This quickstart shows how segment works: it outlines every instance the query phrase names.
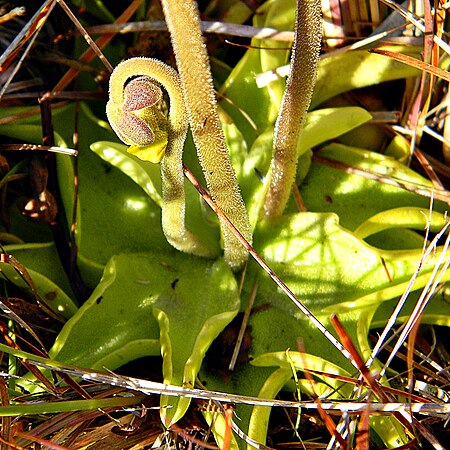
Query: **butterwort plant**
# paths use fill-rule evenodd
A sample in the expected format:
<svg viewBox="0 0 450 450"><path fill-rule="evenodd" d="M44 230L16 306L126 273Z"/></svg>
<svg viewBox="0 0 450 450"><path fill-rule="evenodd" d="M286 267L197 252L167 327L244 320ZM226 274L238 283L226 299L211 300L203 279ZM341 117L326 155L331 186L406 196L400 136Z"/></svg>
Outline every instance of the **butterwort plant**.
<svg viewBox="0 0 450 450"><path fill-rule="evenodd" d="M263 88L255 84L255 76L287 63L288 50L266 50L268 40L256 40L233 69L220 91L240 109L223 104L219 123L208 59L200 32L197 5L191 1L162 2L176 55L178 72L158 60L134 57L118 65L111 77L110 99L106 110L112 127L129 148L111 141L112 132L81 102L79 114L80 148L89 147L123 172L108 170L96 156L85 151L80 159L80 219L77 224L80 264L94 292L80 308L72 303L69 284L65 281L53 245L19 244L8 248L28 271L43 299L52 292L52 306L69 317L49 353L53 359L78 366L112 370L140 357L162 355L164 383L192 388L199 380L210 389L270 398L276 396L281 389L295 386L290 381L296 371L315 371L315 393L325 399L349 399L354 386L340 381L356 371L322 332L331 328L330 314L337 314L375 376L378 371L377 351L383 343L381 339L373 350L368 341L369 329L385 325L400 295L408 290L414 275L415 283L404 312L397 316L399 321L407 320L408 312L439 267L443 269L433 286L449 281L447 246L441 246L436 237L422 256L423 236L403 229L429 229L442 235L441 226L448 226L446 215L428 211L428 201L417 194L345 172L319 161L343 161L363 171L377 172L430 192L434 186L395 158L368 150L367 135L354 147L331 141L370 120L370 113L358 107L330 107L307 112L310 101L313 109L327 99L347 90L417 74L378 55L361 50L333 55L319 63L318 82L314 87L320 41L319 2L286 0L268 0L253 17L255 28L296 29L287 88L282 78ZM189 126L210 191L215 200L250 243L253 238L256 251L310 312L308 317L254 264L248 264L240 287L237 281L241 274L232 273L246 262L247 253L223 226L224 258L218 258L218 227L207 228L194 187L183 183L183 147ZM231 322L254 294L254 306L249 317L250 347L232 374L223 374L205 354L225 326ZM238 426L254 441L265 443L270 409L237 405ZM386 447L398 448L410 439L395 417L371 417L371 425ZM435 296L427 307L421 322L450 326L450 304L447 296ZM12 127L2 123L1 134L38 143L41 138L41 124L31 125L18 119ZM161 421L168 426L182 418L189 405L189 398L161 399ZM62 145L73 137L67 124L75 116L75 104L55 110L54 125ZM73 210L73 191L67 180L71 163L62 157L58 160L60 186L67 213ZM309 212L298 212L290 198L292 184L296 182ZM209 421L219 444L230 427L211 414ZM312 394L310 381L294 376L296 388ZM21 279L10 263L1 265L9 280ZM308 353L285 352L295 347L300 336ZM377 401L369 388L358 397ZM242 110L257 124L251 131ZM433 206L441 211L449 208L437 200ZM318 149L311 164L311 148ZM233 438L229 448L238 448ZM376 383L388 382L379 376ZM316 327L310 322L313 313Z"/></svg>

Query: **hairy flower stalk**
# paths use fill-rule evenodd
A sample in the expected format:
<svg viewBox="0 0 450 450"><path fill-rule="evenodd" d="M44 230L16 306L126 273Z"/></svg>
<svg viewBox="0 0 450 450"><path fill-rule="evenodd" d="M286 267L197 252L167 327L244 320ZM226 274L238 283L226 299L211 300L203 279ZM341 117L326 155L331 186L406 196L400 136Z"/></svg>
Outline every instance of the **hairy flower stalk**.
<svg viewBox="0 0 450 450"><path fill-rule="evenodd" d="M184 94L191 128L199 159L211 195L216 203L223 211L246 239L251 242L252 238L250 225L247 212L239 190L235 173L231 165L218 113L216 100L213 88L212 76L205 44L201 32L197 3L193 0L161 0L167 24L171 37ZM221 226L224 239L224 258L234 270L241 267L248 257L248 253L222 221Z"/></svg>
<svg viewBox="0 0 450 450"><path fill-rule="evenodd" d="M318 64L322 35L321 6L320 0L297 0L295 35L291 56L290 71L275 128L273 154L271 165L267 179L267 191L264 206L264 217L271 218L281 216L287 204L295 178L298 158L297 150L316 81Z"/></svg>
<svg viewBox="0 0 450 450"><path fill-rule="evenodd" d="M107 104L107 115L112 127L121 140L130 145L129 152L146 161L157 163L161 161L162 187L162 229L169 243L179 250L201 256L213 256L208 248L193 234L185 228L185 198L182 154L188 127L187 115L180 80L176 71L160 61L149 58L134 58L123 61L115 68L110 78L110 98ZM169 118L165 118L156 106L162 95L160 84L167 91L170 100Z"/></svg>

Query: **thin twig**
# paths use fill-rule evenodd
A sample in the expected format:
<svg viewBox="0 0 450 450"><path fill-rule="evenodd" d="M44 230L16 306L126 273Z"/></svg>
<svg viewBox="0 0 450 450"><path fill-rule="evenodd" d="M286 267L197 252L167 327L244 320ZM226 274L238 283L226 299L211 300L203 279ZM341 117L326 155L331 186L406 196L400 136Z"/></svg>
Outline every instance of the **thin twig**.
<svg viewBox="0 0 450 450"><path fill-rule="evenodd" d="M322 333L342 354L342 355L354 365L353 361L350 354L342 345L326 328L314 315L295 295L275 273L254 249L246 240L233 224L213 200L210 195L201 185L187 166L183 165L185 175L202 196L205 201L211 208L223 221L239 241L247 250L250 254L261 267L283 291L301 312L312 321L312 322Z"/></svg>
<svg viewBox="0 0 450 450"><path fill-rule="evenodd" d="M82 25L64 1L65 0L56 0L60 5L71 20L77 28L90 47L101 61L109 72L112 72L113 68L93 39L91 38L89 34Z"/></svg>
<svg viewBox="0 0 450 450"><path fill-rule="evenodd" d="M236 24L216 21L202 21L201 24L202 31L207 33L220 34L258 39L268 39L276 41L288 42L292 42L294 38L294 33L290 31L282 31L271 28L260 28L247 25ZM118 33L122 34L127 33L147 31L167 31L167 24L163 21L143 21L139 22L118 24L111 24L92 26L85 30L91 34L114 33Z"/></svg>
<svg viewBox="0 0 450 450"><path fill-rule="evenodd" d="M48 146L36 144L28 144L22 143L24 144L0 144L0 152L5 151L46 151L58 153L63 154L70 156L77 156L78 152L74 149L55 146Z"/></svg>
<svg viewBox="0 0 450 450"><path fill-rule="evenodd" d="M351 174L359 175L363 177L402 189L430 198L434 198L448 203L450 200L450 192L446 190L441 190L418 185L405 181L395 179L391 177L387 177L343 162L335 159L316 154L314 154L313 161L341 170Z"/></svg>
<svg viewBox="0 0 450 450"><path fill-rule="evenodd" d="M228 371L234 371L237 360L242 344L245 332L247 328L249 319L254 302L257 293L258 285L257 281L255 281L250 294L249 301L244 314L236 341L232 356L229 364Z"/></svg>

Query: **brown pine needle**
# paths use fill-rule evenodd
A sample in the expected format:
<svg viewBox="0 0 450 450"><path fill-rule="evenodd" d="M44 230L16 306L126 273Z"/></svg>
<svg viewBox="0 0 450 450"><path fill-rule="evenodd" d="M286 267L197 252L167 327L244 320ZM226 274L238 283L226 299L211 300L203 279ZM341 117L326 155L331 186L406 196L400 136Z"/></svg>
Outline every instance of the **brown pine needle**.
<svg viewBox="0 0 450 450"><path fill-rule="evenodd" d="M68 84L79 74L79 70L74 68L70 68L57 84L52 91L52 96L59 92L65 89ZM135 12L143 0L133 0L133 1L124 12L116 21L116 23L122 23L127 21ZM96 46L100 49L104 48L111 40L114 36L114 34L108 34L102 36L95 42ZM95 54L94 50L90 47L80 56L79 60L84 63L88 63L94 58Z"/></svg>
<svg viewBox="0 0 450 450"><path fill-rule="evenodd" d="M320 155L316 153L313 157L313 161L327 165L336 169L344 171L351 174L357 175L389 185L415 193L415 194L443 201L448 203L450 200L450 192L447 190L442 190L419 185L379 174L348 164L338 160Z"/></svg>
<svg viewBox="0 0 450 450"><path fill-rule="evenodd" d="M112 66L103 54L100 49L95 42L90 36L82 25L67 5L63 0L56 0L60 5L85 39L89 46L95 53L105 66L108 71L110 72L114 71Z"/></svg>
<svg viewBox="0 0 450 450"><path fill-rule="evenodd" d="M450 82L450 73L440 68L419 60L410 56L396 52L391 51L382 49L371 49L370 52L378 54L389 57L397 61L410 66L426 72L432 75L436 76Z"/></svg>

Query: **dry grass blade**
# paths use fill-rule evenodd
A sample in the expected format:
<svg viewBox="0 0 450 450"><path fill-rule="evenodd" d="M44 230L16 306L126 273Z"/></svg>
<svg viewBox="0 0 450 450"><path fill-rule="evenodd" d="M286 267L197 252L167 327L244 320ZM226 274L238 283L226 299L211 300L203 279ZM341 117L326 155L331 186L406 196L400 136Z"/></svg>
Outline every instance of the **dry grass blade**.
<svg viewBox="0 0 450 450"><path fill-rule="evenodd" d="M26 269L14 256L7 253L0 247L2 251L0 255L0 260L2 263L9 264L18 274L28 286L32 291L37 302L44 311L51 317L58 321L62 321L62 317L57 314L57 313L47 306L46 302L39 294L31 277Z"/></svg>
<svg viewBox="0 0 450 450"><path fill-rule="evenodd" d="M11 123L15 121L15 120L22 119L28 117L34 116L40 112L40 107L34 107L27 110L25 110L16 114L12 114L8 116L0 118L0 125ZM55 109L62 107L66 105L66 102L59 102L52 105L52 108ZM33 98L36 98L36 95L33 95Z"/></svg>
<svg viewBox="0 0 450 450"><path fill-rule="evenodd" d="M12 441L11 418L7 417L2 417L1 422L1 434L2 442L6 442L8 443ZM1 406L9 406L9 396L7 387L4 379L0 379L0 402ZM2 445L2 449L4 448Z"/></svg>
<svg viewBox="0 0 450 450"><path fill-rule="evenodd" d="M322 408L322 401L320 397L316 392L314 381L309 370L305 370L304 373L306 380L309 382L310 388L313 394L313 400L317 403L317 407L318 412L324 423L328 431L332 437L332 442L338 441L337 442L342 450L348 450L348 445L344 438L340 433L337 428L335 422L331 418L329 414ZM300 341L298 345L302 359L305 352L305 350L302 343ZM295 372L294 375L296 383L298 382Z"/></svg>
<svg viewBox="0 0 450 450"><path fill-rule="evenodd" d="M32 328L18 315L12 310L4 303L0 299L0 308L3 313L9 318L30 334L35 340L39 345L43 355L47 355L47 352L44 345L39 338Z"/></svg>
<svg viewBox="0 0 450 450"><path fill-rule="evenodd" d="M424 249L421 259L404 292L398 302L376 344L373 349L370 357L366 363L367 367L371 368L371 366L385 342L388 335L392 329L411 291L423 265L434 252L438 242L447 231L449 226L448 225L436 235L428 247ZM428 234L428 232L426 233L424 242L426 243ZM383 372L379 375L382 376Z"/></svg>
<svg viewBox="0 0 450 450"><path fill-rule="evenodd" d="M381 386L377 382L375 376L371 374L368 368L361 357L355 346L336 315L331 316L331 322L337 334L345 347L351 354L364 381L369 385L371 389L379 399L381 401L386 402L390 400L383 390Z"/></svg>
<svg viewBox="0 0 450 450"><path fill-rule="evenodd" d="M429 159L425 156L423 152L422 152L416 148L414 152L414 155L424 169L428 177L433 183L436 188L442 190L446 190L443 184L439 178L435 170L434 166Z"/></svg>
<svg viewBox="0 0 450 450"><path fill-rule="evenodd" d="M12 62L22 47L35 33L39 31L51 11L55 5L55 0L47 0L28 22L0 57L0 73L4 72Z"/></svg>
<svg viewBox="0 0 450 450"><path fill-rule="evenodd" d="M422 33L426 32L425 26L422 21L417 15L405 8L401 5L399 5L392 0L380 0L394 10L398 12L402 16ZM450 46L442 39L436 35L434 35L433 40L444 52L450 55Z"/></svg>
<svg viewBox="0 0 450 450"><path fill-rule="evenodd" d="M44 4L33 17L22 31L10 45L0 58L0 73L2 73L12 62L24 44L25 45L28 41L28 44L16 65L11 72L0 91L0 101L14 77L22 65L38 36L41 29L51 12L56 2L52 1Z"/></svg>
<svg viewBox="0 0 450 450"><path fill-rule="evenodd" d="M317 404L313 401L293 401L273 399L269 399L197 389L190 389L136 378L98 372L64 364L30 355L28 364L82 378L84 380L116 386L140 392L146 395L159 394L171 396L184 396L188 398L194 398L229 403L245 404L247 405L292 408L296 409L301 408L309 410L317 410ZM395 402L378 402L369 404L370 414L389 415L393 413L411 414L415 413L445 418L450 412L450 404L444 403L430 403L428 400L424 402L405 403ZM338 401L334 402L322 402L321 407L325 410L337 413L358 414L364 411L368 406L367 402L357 402ZM11 349L10 354L25 354Z"/></svg>
<svg viewBox="0 0 450 450"><path fill-rule="evenodd" d="M378 383L377 379L369 370L341 323L336 315L332 315L331 321L334 328L346 349L350 352L360 372L361 376L370 387L370 389L379 400L379 401L387 403L393 399L385 392L382 386ZM412 431L411 423L413 419L410 413L404 411L399 412L394 412L394 416L403 424L406 430Z"/></svg>
<svg viewBox="0 0 450 450"><path fill-rule="evenodd" d="M378 384L375 376L371 374L348 335L338 320L337 315L332 318L332 323L337 333L347 349L352 355L359 368L361 375L370 386L372 392L383 402L387 402L391 400L380 384ZM406 404L406 408L401 411L393 411L393 414L405 428L407 430L413 435L414 427L436 450L444 450L444 448L427 428L412 416L412 411L409 407L410 404ZM367 413L370 411L370 403L366 403ZM391 359L386 364L387 367ZM395 353L391 353L392 357Z"/></svg>
<svg viewBox="0 0 450 450"><path fill-rule="evenodd" d="M441 282L442 277L445 273L450 265L450 259L446 253L450 244L450 236L448 236L445 242L443 250L439 257L435 267L414 308L410 316L405 324L401 333L380 375L384 374L395 356L397 352L406 340L409 334L421 316L426 306L436 291ZM447 230L450 224L444 228Z"/></svg>
<svg viewBox="0 0 450 450"><path fill-rule="evenodd" d="M355 450L369 450L369 428L370 424L369 419L370 419L369 408L362 413L361 416L356 434L356 445Z"/></svg>
<svg viewBox="0 0 450 450"><path fill-rule="evenodd" d="M21 16L25 14L26 10L24 7L16 7L12 9L7 13L0 16L0 24L2 24L15 18L16 17Z"/></svg>
<svg viewBox="0 0 450 450"><path fill-rule="evenodd" d="M47 448L53 450L69 450L67 447L56 444L46 439L36 437L28 433L20 432L16 432L16 436L39 444L46 447Z"/></svg>
<svg viewBox="0 0 450 450"><path fill-rule="evenodd" d="M202 448L213 450L218 450L218 447L216 445L208 444L203 441L192 436L186 431L176 424L172 424L169 428L181 437L191 445L193 444ZM229 450L224 446L223 446L223 450Z"/></svg>

